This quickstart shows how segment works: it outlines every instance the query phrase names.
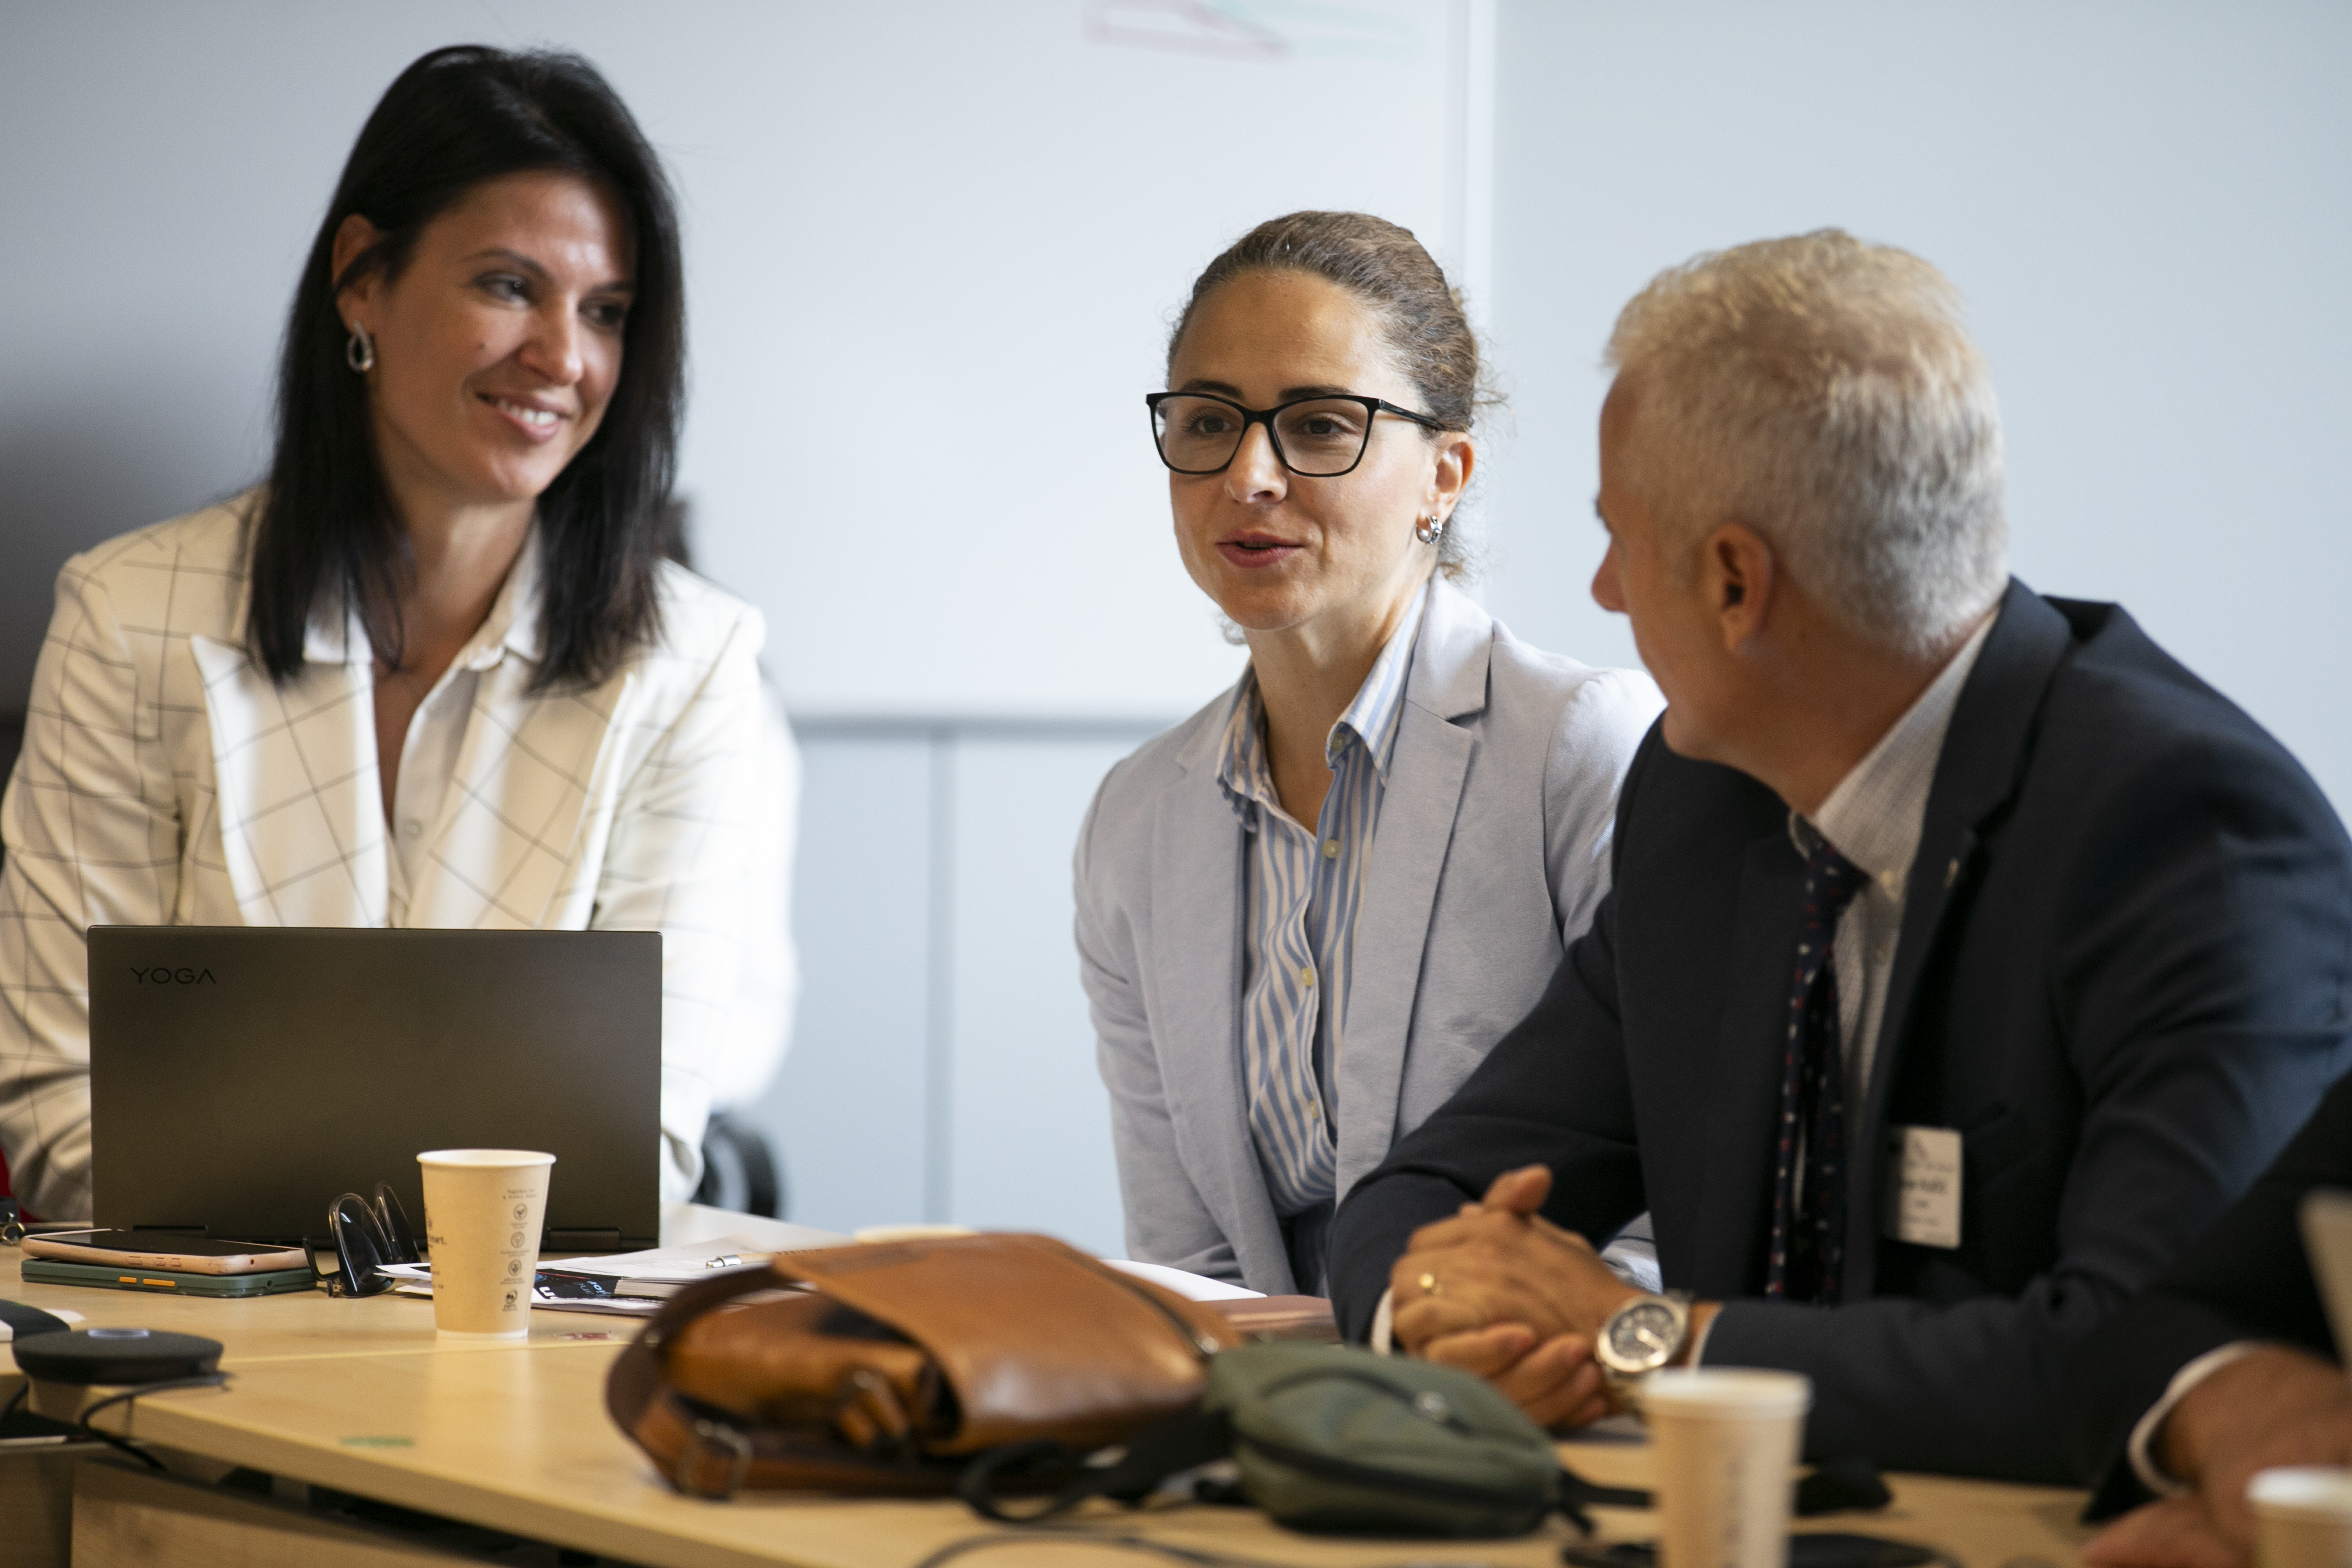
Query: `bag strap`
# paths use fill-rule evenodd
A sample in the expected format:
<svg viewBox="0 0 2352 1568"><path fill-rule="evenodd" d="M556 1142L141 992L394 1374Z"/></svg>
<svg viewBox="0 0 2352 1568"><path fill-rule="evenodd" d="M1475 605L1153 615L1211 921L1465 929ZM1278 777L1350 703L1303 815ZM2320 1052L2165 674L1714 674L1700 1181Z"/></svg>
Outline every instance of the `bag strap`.
<svg viewBox="0 0 2352 1568"><path fill-rule="evenodd" d="M732 1270L685 1287L657 1310L638 1338L661 1364L667 1365L668 1342L686 1324L740 1297L762 1290L790 1289L801 1282L782 1276L772 1266Z"/></svg>
<svg viewBox="0 0 2352 1568"><path fill-rule="evenodd" d="M1588 1481L1564 1464L1559 1470L1559 1511L1589 1531L1593 1527L1582 1510L1597 1506L1646 1510L1654 1506L1653 1493L1643 1489L1601 1486Z"/></svg>
<svg viewBox="0 0 2352 1568"><path fill-rule="evenodd" d="M1194 1410L1139 1434L1115 1463L1092 1467L1063 1445L1043 1440L1004 1446L976 1458L963 1471L955 1486L959 1496L982 1517L1006 1523L1035 1522L1058 1515L1094 1497L1108 1497L1134 1506L1167 1478L1230 1455L1234 1439L1228 1411ZM1270 1447L1252 1439L1254 1447L1267 1448L1281 1462L1334 1479L1361 1485L1389 1485L1465 1501L1494 1501L1484 1489L1403 1479L1385 1470L1334 1457ZM1648 1490L1593 1485L1563 1464L1555 1509L1588 1531L1593 1526L1583 1510L1596 1506L1647 1510L1654 1500ZM999 1489L1009 1483L1022 1491L1041 1489L1066 1477L1042 1505L1013 1511L1007 1509Z"/></svg>
<svg viewBox="0 0 2352 1568"><path fill-rule="evenodd" d="M1029 1522L1055 1516L1093 1497L1105 1496L1133 1505L1150 1494L1165 1478L1227 1456L1232 1447L1231 1425L1226 1412L1194 1409L1136 1435L1117 1462L1099 1466L1084 1465L1085 1456L1046 1440L1007 1445L981 1455L965 1468L957 1484L957 1492L978 1514L1001 1522ZM1034 1490L1065 1475L1068 1477L1044 1504L1017 1512L1007 1510L998 1490L1005 1482Z"/></svg>
<svg viewBox="0 0 2352 1568"><path fill-rule="evenodd" d="M646 1403L627 1432L678 1492L715 1500L727 1500L747 1486L784 1485L848 1493L939 1494L951 1490L957 1472L950 1467L929 1463L911 1454L875 1455L805 1439L772 1426L744 1424L725 1413L698 1405L664 1386Z"/></svg>
<svg viewBox="0 0 2352 1568"><path fill-rule="evenodd" d="M792 1484L852 1492L944 1492L950 1489L955 1471L904 1454L893 1456L848 1451L690 1401L669 1384L665 1365L671 1344L688 1323L746 1296L791 1285L770 1267L732 1271L688 1286L662 1306L614 1364L607 1379L606 1405L614 1422L642 1448L679 1492L710 1498L727 1498L746 1485Z"/></svg>

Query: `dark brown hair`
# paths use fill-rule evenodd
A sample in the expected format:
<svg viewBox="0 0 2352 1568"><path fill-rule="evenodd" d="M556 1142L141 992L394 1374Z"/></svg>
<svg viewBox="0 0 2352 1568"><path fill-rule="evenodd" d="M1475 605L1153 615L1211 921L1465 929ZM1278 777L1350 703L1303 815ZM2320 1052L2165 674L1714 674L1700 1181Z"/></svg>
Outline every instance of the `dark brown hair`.
<svg viewBox="0 0 2352 1568"><path fill-rule="evenodd" d="M1347 289L1373 311L1399 370L1418 391L1423 409L1451 431L1470 432L1481 410L1501 402L1486 386L1478 341L1445 274L1410 230L1374 216L1352 212L1299 211L1259 224L1211 262L1196 280L1168 342L1171 365L1191 320L1207 298L1223 285L1247 271L1293 270L1318 276ZM1469 562L1459 527L1448 526L1438 545L1439 565L1450 577L1463 574Z"/></svg>

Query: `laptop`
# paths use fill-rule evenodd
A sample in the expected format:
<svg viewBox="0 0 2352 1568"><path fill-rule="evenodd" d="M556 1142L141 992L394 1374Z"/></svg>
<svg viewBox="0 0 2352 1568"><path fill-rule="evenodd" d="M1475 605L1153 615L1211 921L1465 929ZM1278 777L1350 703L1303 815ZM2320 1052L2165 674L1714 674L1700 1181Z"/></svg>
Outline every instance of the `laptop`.
<svg viewBox="0 0 2352 1568"><path fill-rule="evenodd" d="M658 1234L662 945L659 932L163 927L92 927L89 933L94 1209L100 1228L187 1230L236 1239L291 1242L325 1235L327 1208L338 1195L390 1182L419 1232L425 1225L417 1153L449 1147L520 1147L555 1153L545 1225L547 1249L603 1252L654 1245Z"/></svg>

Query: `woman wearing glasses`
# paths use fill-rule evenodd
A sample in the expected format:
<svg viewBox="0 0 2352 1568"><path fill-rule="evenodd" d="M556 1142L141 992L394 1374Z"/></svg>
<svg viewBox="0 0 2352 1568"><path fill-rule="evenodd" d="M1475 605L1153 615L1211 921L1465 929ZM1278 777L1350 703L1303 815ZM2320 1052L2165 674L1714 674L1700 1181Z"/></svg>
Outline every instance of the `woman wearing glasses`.
<svg viewBox="0 0 2352 1568"><path fill-rule="evenodd" d="M1363 214L1299 213L1259 226L1202 273L1171 341L1168 391L1148 398L1185 568L1246 639L1251 659L1235 689L1115 767L1098 792L1076 847L1077 940L1113 1114L1130 1253L1276 1294L1322 1291L1327 1226L1337 1200L1459 1085L1502 1034L1531 1007L1604 892L1614 791L1660 701L1646 676L1595 669L1521 645L1453 584L1465 563L1454 513L1474 473L1479 350L1441 271L1408 231Z"/></svg>
<svg viewBox="0 0 2352 1568"><path fill-rule="evenodd" d="M664 1195L691 1192L711 1102L773 1062L791 969L782 921L793 753L756 668L761 616L671 563L667 515L683 398L683 281L677 226L664 171L625 106L584 59L457 47L424 56L394 80L361 131L300 275L283 343L276 449L266 484L229 502L107 542L66 565L30 702L30 721L0 830L0 1140L26 1206L57 1220L91 1213L87 927L96 923L662 930Z"/></svg>

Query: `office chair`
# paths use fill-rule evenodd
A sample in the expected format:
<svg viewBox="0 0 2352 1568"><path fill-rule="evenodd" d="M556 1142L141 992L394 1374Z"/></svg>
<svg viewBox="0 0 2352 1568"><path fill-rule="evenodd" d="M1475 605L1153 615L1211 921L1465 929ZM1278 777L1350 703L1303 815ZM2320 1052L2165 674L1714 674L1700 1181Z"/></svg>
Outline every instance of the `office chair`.
<svg viewBox="0 0 2352 1568"><path fill-rule="evenodd" d="M703 1142L704 1172L692 1201L771 1218L786 1218L786 1193L783 1176L766 1136L754 1125L731 1112L720 1111L711 1116Z"/></svg>

